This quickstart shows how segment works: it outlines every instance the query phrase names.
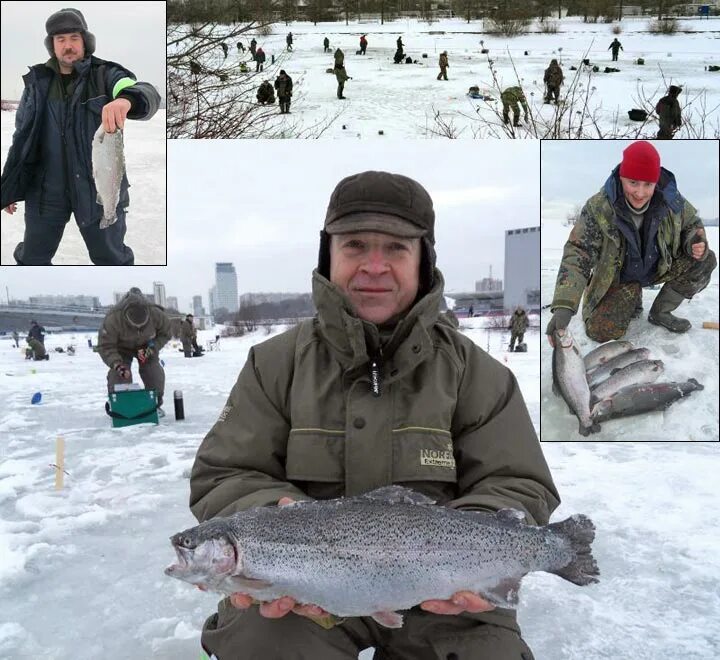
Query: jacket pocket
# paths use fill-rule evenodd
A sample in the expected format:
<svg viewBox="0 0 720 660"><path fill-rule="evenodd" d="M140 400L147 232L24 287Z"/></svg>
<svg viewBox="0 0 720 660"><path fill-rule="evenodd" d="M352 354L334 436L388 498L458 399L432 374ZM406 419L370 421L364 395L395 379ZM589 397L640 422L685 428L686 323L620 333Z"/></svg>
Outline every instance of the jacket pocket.
<svg viewBox="0 0 720 660"><path fill-rule="evenodd" d="M392 430L393 453L392 464L393 482L436 481L456 483L457 479L457 473L450 432L440 429L423 429L415 427Z"/></svg>
<svg viewBox="0 0 720 660"><path fill-rule="evenodd" d="M289 434L286 459L286 475L289 480L294 481L335 483L344 481L344 433L340 431L333 431L294 429Z"/></svg>

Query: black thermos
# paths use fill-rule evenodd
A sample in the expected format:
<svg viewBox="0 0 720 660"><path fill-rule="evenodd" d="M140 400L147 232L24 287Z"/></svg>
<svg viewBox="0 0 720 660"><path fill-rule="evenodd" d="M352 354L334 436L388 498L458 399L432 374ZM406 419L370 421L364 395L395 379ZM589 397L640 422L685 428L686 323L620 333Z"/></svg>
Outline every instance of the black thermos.
<svg viewBox="0 0 720 660"><path fill-rule="evenodd" d="M174 390L174 402L175 420L184 420L184 407L182 391L180 390Z"/></svg>

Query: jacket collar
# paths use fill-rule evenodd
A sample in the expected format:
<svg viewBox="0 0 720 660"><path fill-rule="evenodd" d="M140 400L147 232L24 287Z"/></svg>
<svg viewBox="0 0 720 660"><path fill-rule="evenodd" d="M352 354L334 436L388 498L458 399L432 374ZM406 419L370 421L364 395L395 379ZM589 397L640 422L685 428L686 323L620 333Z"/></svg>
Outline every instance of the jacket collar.
<svg viewBox="0 0 720 660"><path fill-rule="evenodd" d="M377 325L356 317L348 297L337 287L315 269L312 276L313 300L317 310L318 327L321 335L331 348L340 362L347 368L357 367L367 363L380 347L380 335ZM444 282L441 271L434 269L434 285L430 292L418 300L398 322L389 340L382 348L382 360L392 357L396 363L403 362L411 357L414 362L432 352L430 328L438 321L441 297L443 292Z"/></svg>

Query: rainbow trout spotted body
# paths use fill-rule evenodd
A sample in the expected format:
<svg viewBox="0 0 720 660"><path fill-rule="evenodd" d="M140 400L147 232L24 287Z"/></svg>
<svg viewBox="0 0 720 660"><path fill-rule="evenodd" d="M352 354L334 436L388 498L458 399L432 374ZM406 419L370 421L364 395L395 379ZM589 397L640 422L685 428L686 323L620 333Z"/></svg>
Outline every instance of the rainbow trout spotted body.
<svg viewBox="0 0 720 660"><path fill-rule="evenodd" d="M428 599L449 599L456 591L472 590L499 607L516 607L521 578L531 571L548 571L581 586L598 581L599 570L590 549L596 531L590 519L581 514L540 528L522 523L523 513L509 508L495 513L458 510L436 505L426 496L399 486L389 486L355 497L296 503L280 507L261 507L210 520L171 537L178 561L165 569L165 574L225 595L239 592L251 594L257 600L266 601L289 595L299 602L316 604L336 616L370 616L386 627L402 627L402 617L397 610L406 610Z"/></svg>
<svg viewBox="0 0 720 660"><path fill-rule="evenodd" d="M113 224L117 219L116 211L119 200L122 182L125 174L125 164L123 146L123 135L121 129L116 129L114 133L105 133L102 123L94 135L92 146L92 158L93 176L97 192L97 203L103 207L103 217L100 222L100 229L106 228Z"/></svg>

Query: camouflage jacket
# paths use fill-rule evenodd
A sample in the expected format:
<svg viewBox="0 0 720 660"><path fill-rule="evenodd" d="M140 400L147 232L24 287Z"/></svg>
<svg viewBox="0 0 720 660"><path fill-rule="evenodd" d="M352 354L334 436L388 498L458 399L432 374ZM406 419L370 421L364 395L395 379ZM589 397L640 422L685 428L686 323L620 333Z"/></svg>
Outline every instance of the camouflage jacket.
<svg viewBox="0 0 720 660"><path fill-rule="evenodd" d="M335 68L339 67L344 65L344 52L339 48L335 51L334 56L334 64Z"/></svg>
<svg viewBox="0 0 720 660"><path fill-rule="evenodd" d="M514 313L511 318L511 324L510 328L512 332L520 334L525 332L527 328L529 323L528 319L527 314L523 312L522 314Z"/></svg>
<svg viewBox="0 0 720 660"><path fill-rule="evenodd" d="M561 67L558 65L551 65L545 70L544 79L545 83L551 86L559 86L563 83L564 77Z"/></svg>
<svg viewBox="0 0 720 660"><path fill-rule="evenodd" d="M521 87L517 86L506 88L501 94L501 99L504 105L505 104L521 103L526 113L528 108L526 98Z"/></svg>
<svg viewBox="0 0 720 660"><path fill-rule="evenodd" d="M441 69L449 67L448 57L447 54L442 53L439 57L439 66Z"/></svg>
<svg viewBox="0 0 720 660"><path fill-rule="evenodd" d="M618 228L618 219L615 204L622 192L619 183L617 166L600 191L586 202L565 246L551 306L553 310L559 307L567 308L576 313L584 293L583 319L586 320L605 295L611 285L619 283L621 271L625 260L626 240ZM656 239L660 256L657 265L657 278L662 277L670 268L674 259L691 252L691 243L696 229L704 227L695 209L678 191L674 175L665 168L661 168L661 176L654 194L659 197L663 216L658 228Z"/></svg>

